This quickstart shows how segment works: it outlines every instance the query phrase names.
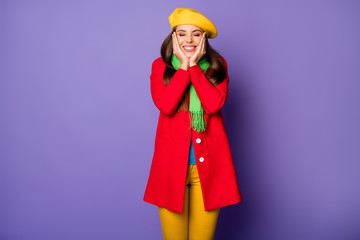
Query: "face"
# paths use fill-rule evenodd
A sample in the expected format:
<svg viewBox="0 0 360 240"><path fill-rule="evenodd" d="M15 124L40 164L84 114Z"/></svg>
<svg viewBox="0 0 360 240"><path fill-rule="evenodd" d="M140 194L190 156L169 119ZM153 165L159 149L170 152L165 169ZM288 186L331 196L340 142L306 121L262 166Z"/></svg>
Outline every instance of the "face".
<svg viewBox="0 0 360 240"><path fill-rule="evenodd" d="M199 27L192 25L178 25L176 28L176 34L180 48L181 48L187 57L192 57L197 49L201 41L201 38L204 31Z"/></svg>

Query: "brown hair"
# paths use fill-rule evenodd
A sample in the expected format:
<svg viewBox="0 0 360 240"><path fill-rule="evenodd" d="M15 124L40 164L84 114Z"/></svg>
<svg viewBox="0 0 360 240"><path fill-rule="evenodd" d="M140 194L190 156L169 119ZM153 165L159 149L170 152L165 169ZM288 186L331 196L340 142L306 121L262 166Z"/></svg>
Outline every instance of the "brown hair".
<svg viewBox="0 0 360 240"><path fill-rule="evenodd" d="M210 64L209 69L211 69L212 74L210 76L208 75L210 71L208 71L206 76L210 82L215 86L220 83L225 79L226 75L226 70L222 59L219 53L214 49L210 45L206 36L205 40L206 44L206 52L204 56L208 60ZM166 68L163 75L163 78L165 85L168 85L176 71L172 65L171 60L173 49L172 32L176 31L176 25L172 31L165 39L162 44L161 49L161 56L163 60L166 65ZM189 103L187 101L186 95L185 93L177 109L177 112L183 111L188 111L189 107ZM186 90L186 93L189 88Z"/></svg>

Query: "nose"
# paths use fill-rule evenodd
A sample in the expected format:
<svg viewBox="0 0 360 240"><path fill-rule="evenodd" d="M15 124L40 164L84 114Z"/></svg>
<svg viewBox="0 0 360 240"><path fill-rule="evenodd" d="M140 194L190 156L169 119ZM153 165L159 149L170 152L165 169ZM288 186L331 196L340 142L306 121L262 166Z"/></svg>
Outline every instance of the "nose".
<svg viewBox="0 0 360 240"><path fill-rule="evenodd" d="M193 40L191 35L187 37L186 41L187 43L191 43Z"/></svg>

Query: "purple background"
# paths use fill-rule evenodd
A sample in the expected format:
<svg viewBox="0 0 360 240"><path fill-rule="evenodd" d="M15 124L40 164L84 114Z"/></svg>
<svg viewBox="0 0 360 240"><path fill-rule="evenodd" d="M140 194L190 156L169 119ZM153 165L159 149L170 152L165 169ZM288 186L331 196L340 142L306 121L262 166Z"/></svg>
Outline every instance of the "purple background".
<svg viewBox="0 0 360 240"><path fill-rule="evenodd" d="M360 240L359 174L360 164L360 109L359 105L360 75L360 1L226 1L182 1L177 3L168 1L39 1L4 1L0 2L0 190L0 240L163 239L157 207L142 200L150 168L159 111L152 102L150 91L151 62L159 56L162 40L171 32L168 17L177 6L198 9L218 27L218 38L208 40L228 62L230 79L228 100L222 109L236 168L240 190L245 198L241 203L223 208L220 213L215 239L228 240L232 239L253 240L271 239L308 240Z"/></svg>

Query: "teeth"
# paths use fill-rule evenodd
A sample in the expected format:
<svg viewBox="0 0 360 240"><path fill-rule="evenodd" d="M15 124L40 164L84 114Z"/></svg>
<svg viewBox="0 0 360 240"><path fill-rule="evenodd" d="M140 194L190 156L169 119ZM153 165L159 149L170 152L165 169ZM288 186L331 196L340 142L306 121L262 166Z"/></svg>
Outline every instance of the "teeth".
<svg viewBox="0 0 360 240"><path fill-rule="evenodd" d="M186 49L191 50L189 49L194 49L196 47L183 47Z"/></svg>

